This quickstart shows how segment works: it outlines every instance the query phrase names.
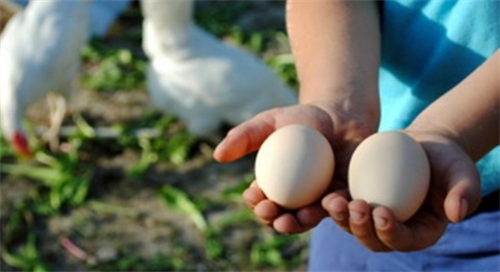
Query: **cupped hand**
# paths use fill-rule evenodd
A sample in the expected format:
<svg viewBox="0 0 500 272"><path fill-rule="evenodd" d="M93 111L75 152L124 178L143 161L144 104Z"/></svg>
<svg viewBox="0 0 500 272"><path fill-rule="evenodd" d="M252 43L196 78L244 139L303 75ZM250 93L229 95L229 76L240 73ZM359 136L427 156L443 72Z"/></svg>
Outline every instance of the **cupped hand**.
<svg viewBox="0 0 500 272"><path fill-rule="evenodd" d="M372 208L365 202L361 200L351 200L344 195L334 192L324 197L322 201L322 205L339 227L351 233L366 247L374 251L414 251L424 249L436 243L444 232L449 221L459 222L476 209L479 204L481 196L478 173L474 163L464 151L451 140L439 135L423 131L407 130L406 132L423 146L431 166L431 181L429 191L424 203L417 213L406 222L398 222L390 210L383 207Z"/></svg>
<svg viewBox="0 0 500 272"><path fill-rule="evenodd" d="M331 108L317 104L297 105L269 110L257 115L253 118L232 129L214 151L214 158L221 162L227 162L235 160L258 149L268 136L276 130L286 125L297 124L307 125L319 131L327 138L335 152L335 169L334 180L339 180L332 183L329 191L345 188L348 163L354 149L359 143L363 139L374 132L376 125L372 125L361 118L346 112L336 111ZM282 233L301 233L317 225L327 214L321 205L321 200L308 206L295 210L287 210L268 199L255 182L244 192L243 197L248 205L254 212L258 220Z"/></svg>

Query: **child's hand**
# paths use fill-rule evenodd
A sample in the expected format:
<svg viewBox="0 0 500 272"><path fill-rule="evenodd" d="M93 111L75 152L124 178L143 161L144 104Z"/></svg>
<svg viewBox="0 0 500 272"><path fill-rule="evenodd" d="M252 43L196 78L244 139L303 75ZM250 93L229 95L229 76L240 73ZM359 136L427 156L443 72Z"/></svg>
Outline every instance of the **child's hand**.
<svg viewBox="0 0 500 272"><path fill-rule="evenodd" d="M319 202L313 204L294 211L285 210L270 200L267 199L264 194L258 186L256 182L253 182L251 186L244 192L243 196L246 203L254 212L255 215L260 222L273 228L279 232L288 234L301 233L306 231L315 226L324 218L328 215Z"/></svg>
<svg viewBox="0 0 500 272"><path fill-rule="evenodd" d="M398 222L387 208L379 207L372 209L366 202L358 200L351 201L343 195L332 193L323 199L322 204L339 227L351 233L364 245L368 248L375 251L411 251L424 249L436 243L444 232L449 221L458 222L477 208L481 197L478 173L473 162L458 145L444 137L430 133L410 130L406 132L421 144L426 152L431 166L431 173L432 177L428 195L422 207L414 216L404 223Z"/></svg>
<svg viewBox="0 0 500 272"><path fill-rule="evenodd" d="M360 118L349 113L331 110L318 104L314 105L299 105L275 109L264 112L231 130L214 152L214 158L222 162L232 161L258 149L267 137L276 130L281 127L292 124L303 124L315 128L327 138L335 151L335 168L334 179L339 181L332 183L330 190L345 187L348 163L354 149L360 141L375 132L376 124L369 124ZM298 233L306 231L319 223L328 214L321 206L320 199L314 204L294 211L285 210L266 198L255 182L252 186L245 191L244 196L245 201L253 210L258 220L282 233Z"/></svg>

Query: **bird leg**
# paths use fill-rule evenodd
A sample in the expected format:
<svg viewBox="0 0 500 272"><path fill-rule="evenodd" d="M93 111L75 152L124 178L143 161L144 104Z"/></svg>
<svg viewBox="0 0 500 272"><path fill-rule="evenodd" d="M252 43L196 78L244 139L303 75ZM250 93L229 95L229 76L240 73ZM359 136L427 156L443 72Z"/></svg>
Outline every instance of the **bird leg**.
<svg viewBox="0 0 500 272"><path fill-rule="evenodd" d="M47 101L49 109L50 117L50 127L48 131L43 134L43 139L48 142L51 150L54 151L58 148L59 144L59 133L66 111L66 103L65 99L62 95L54 93L49 93L47 97Z"/></svg>

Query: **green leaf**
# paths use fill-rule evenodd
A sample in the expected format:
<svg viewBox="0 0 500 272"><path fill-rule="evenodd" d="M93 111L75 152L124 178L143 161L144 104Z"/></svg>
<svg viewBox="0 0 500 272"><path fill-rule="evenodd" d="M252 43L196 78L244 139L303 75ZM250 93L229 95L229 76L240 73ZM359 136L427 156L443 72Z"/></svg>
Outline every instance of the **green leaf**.
<svg viewBox="0 0 500 272"><path fill-rule="evenodd" d="M266 240L258 242L252 245L250 255L252 263L259 265L265 264L270 265L282 267L286 267L293 264L300 260L294 258L290 259L283 256L282 250L295 241L302 239L302 235L282 235L276 233Z"/></svg>
<svg viewBox="0 0 500 272"><path fill-rule="evenodd" d="M0 158L2 158L8 156L13 156L14 154L14 152L11 146L4 138L2 133L0 133Z"/></svg>
<svg viewBox="0 0 500 272"><path fill-rule="evenodd" d="M264 38L262 34L260 33L255 33L250 36L249 47L251 51L258 55L262 53L264 48Z"/></svg>
<svg viewBox="0 0 500 272"><path fill-rule="evenodd" d="M76 178L74 189L71 195L70 197L69 195L69 200L72 205L78 205L83 204L87 196L89 189L90 185L90 181L94 173L95 172L91 170L87 170L81 177Z"/></svg>
<svg viewBox="0 0 500 272"><path fill-rule="evenodd" d="M83 58L87 65L94 66L94 69L88 69L82 78L82 82L91 88L99 91L106 90L116 90L123 89L128 90L134 88L143 87L145 84L145 74L147 67L147 63L144 58L140 59L134 55L132 51L128 49L116 49L98 42L92 42L89 48L84 49Z"/></svg>
<svg viewBox="0 0 500 272"><path fill-rule="evenodd" d="M89 125L83 117L78 113L77 113L73 115L73 120L75 124L83 135L84 136L88 138L94 138L96 135L95 129Z"/></svg>
<svg viewBox="0 0 500 272"><path fill-rule="evenodd" d="M204 232L208 229L207 223L202 213L198 207L192 199L184 192L169 185L166 185L161 188L160 193L161 196L168 207L176 211L184 214L188 216L193 222L200 231Z"/></svg>
<svg viewBox="0 0 500 272"><path fill-rule="evenodd" d="M36 245L36 238L34 234L33 233L29 233L27 238L27 242L23 248L22 247L22 252L25 257L26 255L26 258L31 260L35 260L39 257L39 253L37 248Z"/></svg>
<svg viewBox="0 0 500 272"><path fill-rule="evenodd" d="M36 166L24 165L2 164L0 168L0 172L1 172L13 175L18 175L23 176L41 181L48 186L53 186L57 184L62 179L66 178L66 174L62 172L58 169L53 169L44 167Z"/></svg>
<svg viewBox="0 0 500 272"><path fill-rule="evenodd" d="M34 272L45 272L52 271L43 263L39 263L35 264L35 265L33 269Z"/></svg>
<svg viewBox="0 0 500 272"><path fill-rule="evenodd" d="M167 143L166 150L165 150L167 158L176 165L180 165L184 163L188 159L189 151L196 139L193 135L187 132L179 132L169 137Z"/></svg>
<svg viewBox="0 0 500 272"><path fill-rule="evenodd" d="M120 216L133 217L137 217L139 214L139 212L126 207L111 204L95 200L91 200L86 204L89 208L98 213L111 214L119 215Z"/></svg>
<svg viewBox="0 0 500 272"><path fill-rule="evenodd" d="M48 154L45 152L39 151L41 152L36 152L35 157L37 161L46 165L50 167L51 168L55 168L59 169L63 168L62 164L58 159L53 156Z"/></svg>
<svg viewBox="0 0 500 272"><path fill-rule="evenodd" d="M244 178L235 185L226 189L222 192L222 195L227 198L241 199L241 196L243 193L251 184L255 179L255 174L253 173L248 173L243 177Z"/></svg>
<svg viewBox="0 0 500 272"><path fill-rule="evenodd" d="M6 249L2 249L0 253L0 254L2 258L9 266L19 268L25 268L27 265L27 260L26 260L21 256L16 255L9 253Z"/></svg>
<svg viewBox="0 0 500 272"><path fill-rule="evenodd" d="M206 249L205 253L208 259L213 260L214 260L220 257L223 253L224 246L221 241L220 237L217 235L210 235L206 237L205 245L205 249Z"/></svg>
<svg viewBox="0 0 500 272"><path fill-rule="evenodd" d="M36 237L31 231L28 235L26 243L20 247L17 254L13 254L9 252L4 248L2 248L0 254L2 258L9 266L19 268L28 271L49 271L47 267L44 263L42 259L39 251L36 244Z"/></svg>

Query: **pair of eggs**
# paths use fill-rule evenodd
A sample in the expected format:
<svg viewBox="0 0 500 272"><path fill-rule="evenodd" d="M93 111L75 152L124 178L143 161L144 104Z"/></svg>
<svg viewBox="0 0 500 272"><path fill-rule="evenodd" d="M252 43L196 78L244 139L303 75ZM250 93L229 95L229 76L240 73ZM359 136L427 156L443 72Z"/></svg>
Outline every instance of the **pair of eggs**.
<svg viewBox="0 0 500 272"><path fill-rule="evenodd" d="M353 154L349 166L348 176L350 193L353 199L361 199L373 206L384 206L389 208L399 221L405 221L417 211L425 199L430 181L430 167L425 153L421 146L406 134L396 131L388 131L372 135L363 141L357 148ZM335 158L330 145L326 138L316 130L304 125L290 125L278 129L265 140L258 152L255 163L255 174L258 185L269 199L286 209L298 209L319 200L329 187L334 173Z"/></svg>

